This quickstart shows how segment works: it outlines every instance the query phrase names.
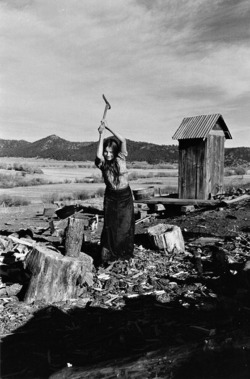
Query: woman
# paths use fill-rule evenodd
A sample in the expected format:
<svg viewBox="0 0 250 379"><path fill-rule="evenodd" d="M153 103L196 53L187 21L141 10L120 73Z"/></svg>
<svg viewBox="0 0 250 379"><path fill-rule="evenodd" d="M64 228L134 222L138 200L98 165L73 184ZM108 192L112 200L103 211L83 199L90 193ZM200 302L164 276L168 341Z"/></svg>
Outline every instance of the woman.
<svg viewBox="0 0 250 379"><path fill-rule="evenodd" d="M133 255L134 243L134 210L132 194L128 180L128 174L126 166L126 155L127 157L126 140L120 134L116 133L109 128L105 120L102 120L99 129L98 127L99 138L95 163L97 167L101 170L106 186L104 197L104 224L101 239L101 251L102 261L106 263L113 260L119 259L127 259ZM113 136L104 140L104 130L111 132Z"/></svg>

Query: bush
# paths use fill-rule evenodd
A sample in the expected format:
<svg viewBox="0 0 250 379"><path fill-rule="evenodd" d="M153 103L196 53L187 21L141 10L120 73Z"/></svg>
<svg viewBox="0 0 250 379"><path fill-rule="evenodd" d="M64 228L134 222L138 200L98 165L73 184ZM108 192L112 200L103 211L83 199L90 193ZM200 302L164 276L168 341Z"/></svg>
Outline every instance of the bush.
<svg viewBox="0 0 250 379"><path fill-rule="evenodd" d="M8 168L8 167L7 163L3 162L1 163L0 164L0 169L2 169L7 170Z"/></svg>
<svg viewBox="0 0 250 379"><path fill-rule="evenodd" d="M244 167L240 166L238 168L237 166L234 170L236 175L245 175L246 173L246 169Z"/></svg>
<svg viewBox="0 0 250 379"><path fill-rule="evenodd" d="M85 200L91 197L90 196L90 195L88 191L82 190L83 191L78 191L73 193L73 198L77 200Z"/></svg>
<svg viewBox="0 0 250 379"><path fill-rule="evenodd" d="M84 178L75 178L74 182L77 183L87 183L88 182L86 178L87 177L82 177Z"/></svg>
<svg viewBox="0 0 250 379"><path fill-rule="evenodd" d="M99 188L98 190L97 188L96 194L97 196L102 197L104 196L105 189L103 188Z"/></svg>
<svg viewBox="0 0 250 379"><path fill-rule="evenodd" d="M9 206L7 207L16 206L25 206L30 204L30 201L27 200L21 197L12 197L8 195L1 195L0 198L0 205Z"/></svg>
<svg viewBox="0 0 250 379"><path fill-rule="evenodd" d="M48 184L48 181L45 180L41 178L34 178L28 181L26 181L24 185L26 186L30 186L43 185Z"/></svg>
<svg viewBox="0 0 250 379"><path fill-rule="evenodd" d="M234 175L234 170L228 169L228 168L224 170L224 176L230 176Z"/></svg>
<svg viewBox="0 0 250 379"><path fill-rule="evenodd" d="M130 172L128 176L130 181L144 178L152 178L154 176L153 172L145 173L140 173L136 171L131 171L133 172Z"/></svg>
<svg viewBox="0 0 250 379"><path fill-rule="evenodd" d="M87 163L83 164L78 164L78 168L95 168L96 167L94 163Z"/></svg>
<svg viewBox="0 0 250 379"><path fill-rule="evenodd" d="M43 171L38 167L34 167L27 164L23 164L15 163L13 165L13 170L18 171L22 171L31 174L43 174Z"/></svg>
<svg viewBox="0 0 250 379"><path fill-rule="evenodd" d="M75 178L75 183L99 183L103 182L103 180L102 176L98 175L92 175L92 176L80 178Z"/></svg>
<svg viewBox="0 0 250 379"><path fill-rule="evenodd" d="M8 195L1 195L0 198L0 205L3 206L11 206L12 202L12 198Z"/></svg>
<svg viewBox="0 0 250 379"><path fill-rule="evenodd" d="M131 171L129 174L129 179L130 181L135 180L133 181L140 179L152 178L155 177L155 178L160 177L176 177L178 176L178 172L177 171L169 172L164 171L154 172L143 173L135 171Z"/></svg>
<svg viewBox="0 0 250 379"><path fill-rule="evenodd" d="M51 194L46 194L42 196L42 201L45 203L52 203L52 204L56 202L57 201L59 201L59 195L58 193L55 193Z"/></svg>
<svg viewBox="0 0 250 379"><path fill-rule="evenodd" d="M68 201L74 200L74 198L73 194L59 194L58 196L58 200L61 201L69 200Z"/></svg>
<svg viewBox="0 0 250 379"><path fill-rule="evenodd" d="M0 188L7 188L20 187L33 186L40 185L49 184L49 182L41 178L33 178L30 180L26 180L23 176L23 174L14 174L16 175L8 174L0 174Z"/></svg>
<svg viewBox="0 0 250 379"><path fill-rule="evenodd" d="M43 170L38 167L35 167L33 173L36 174L44 174L44 172L42 171Z"/></svg>
<svg viewBox="0 0 250 379"><path fill-rule="evenodd" d="M64 164L63 167L66 168L77 168L77 165L73 164L74 165L70 164Z"/></svg>

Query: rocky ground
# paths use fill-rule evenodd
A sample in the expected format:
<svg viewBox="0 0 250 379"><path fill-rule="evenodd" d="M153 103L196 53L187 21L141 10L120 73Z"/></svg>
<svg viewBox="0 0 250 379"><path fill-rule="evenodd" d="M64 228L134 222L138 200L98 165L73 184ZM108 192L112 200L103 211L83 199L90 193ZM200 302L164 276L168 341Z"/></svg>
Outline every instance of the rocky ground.
<svg viewBox="0 0 250 379"><path fill-rule="evenodd" d="M28 304L22 300L22 288L27 275L23 267L24 260L34 243L57 249L60 239L51 233L50 222L53 218L53 213L35 215L30 213L1 214L0 227L1 272L0 295L1 325L1 378L164 378L168 379L205 378L250 378L250 201L248 197L230 204L220 203L213 207L196 208L194 212L182 214L174 207L156 215L149 211L150 217L136 224L135 256L127 261L117 261L105 268L98 263L99 242L102 225L100 221L97 229L87 228L83 250L94 258L93 284L82 286L78 298L65 302L46 304L40 301ZM169 254L153 249L147 233L149 227L161 223L173 224L180 227L185 241L185 252Z"/></svg>

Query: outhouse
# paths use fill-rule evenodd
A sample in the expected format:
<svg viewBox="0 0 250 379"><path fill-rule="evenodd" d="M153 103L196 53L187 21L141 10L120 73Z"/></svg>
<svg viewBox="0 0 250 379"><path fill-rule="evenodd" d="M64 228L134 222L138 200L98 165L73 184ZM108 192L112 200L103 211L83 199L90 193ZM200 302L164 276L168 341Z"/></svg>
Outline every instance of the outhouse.
<svg viewBox="0 0 250 379"><path fill-rule="evenodd" d="M172 138L179 141L179 165L178 188L179 198L186 199L210 199L213 195L223 192L224 166L224 147L225 139L231 139L232 137L221 114L210 114L184 118L182 122Z"/></svg>

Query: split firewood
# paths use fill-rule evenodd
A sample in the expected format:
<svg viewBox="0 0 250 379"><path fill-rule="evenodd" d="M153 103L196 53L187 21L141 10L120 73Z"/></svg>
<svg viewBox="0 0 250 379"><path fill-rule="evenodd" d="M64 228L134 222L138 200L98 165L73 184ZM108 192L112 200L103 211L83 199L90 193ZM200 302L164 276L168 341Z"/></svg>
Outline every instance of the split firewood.
<svg viewBox="0 0 250 379"><path fill-rule="evenodd" d="M33 247L36 243L34 240L28 239L23 239L25 238L20 239L16 237L10 235L8 238L13 241L13 242L17 244L21 244L29 247Z"/></svg>
<svg viewBox="0 0 250 379"><path fill-rule="evenodd" d="M227 205L237 202L248 199L250 198L250 195L244 194L244 195L236 197L236 198L228 200L229 199L223 199L222 203Z"/></svg>
<svg viewBox="0 0 250 379"><path fill-rule="evenodd" d="M162 204L160 203L156 203L158 204L154 204L154 210L157 212L164 212L166 211L166 207Z"/></svg>
<svg viewBox="0 0 250 379"><path fill-rule="evenodd" d="M144 217L143 217L135 221L135 223L136 225L143 222L149 221L151 219L151 215L148 216Z"/></svg>

